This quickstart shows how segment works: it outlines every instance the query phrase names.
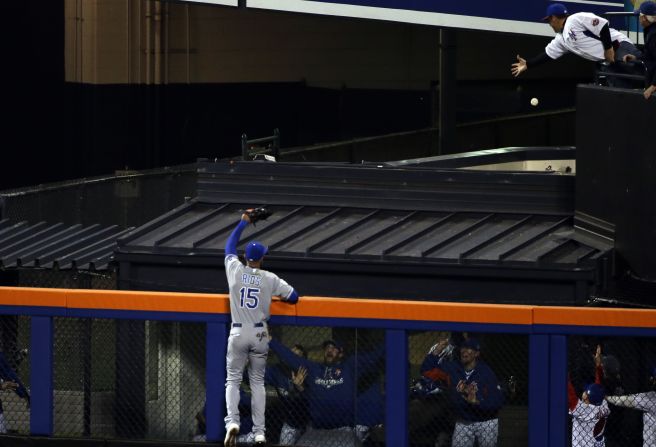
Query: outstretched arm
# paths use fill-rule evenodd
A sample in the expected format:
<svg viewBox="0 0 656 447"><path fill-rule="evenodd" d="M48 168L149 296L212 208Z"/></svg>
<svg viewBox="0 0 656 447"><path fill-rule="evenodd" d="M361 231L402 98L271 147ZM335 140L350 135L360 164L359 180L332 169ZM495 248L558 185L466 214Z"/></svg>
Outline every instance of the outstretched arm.
<svg viewBox="0 0 656 447"><path fill-rule="evenodd" d="M297 355L286 346L279 342L274 338L272 338L269 345L272 350L277 354L284 363L293 368L297 369L302 366L309 369L310 361L302 357Z"/></svg>
<svg viewBox="0 0 656 447"><path fill-rule="evenodd" d="M250 221L249 217L245 214L242 214L240 221L230 235L226 243L225 252L225 256L232 255L237 255L237 245L240 239L242 233Z"/></svg>
<svg viewBox="0 0 656 447"><path fill-rule="evenodd" d="M529 67L533 68L543 64L553 59L547 53L543 51L543 52L527 60L523 58L519 55L517 55L517 63L511 65L511 71L514 77L518 77L520 75L524 72L528 70Z"/></svg>
<svg viewBox="0 0 656 447"><path fill-rule="evenodd" d="M567 391L568 393L568 407L570 412L574 410L578 404L579 400L574 387L568 374L567 388L568 387Z"/></svg>
<svg viewBox="0 0 656 447"><path fill-rule="evenodd" d="M517 55L517 62L511 65L511 72L514 77L518 77L520 75L528 69L527 62L526 60L519 55Z"/></svg>

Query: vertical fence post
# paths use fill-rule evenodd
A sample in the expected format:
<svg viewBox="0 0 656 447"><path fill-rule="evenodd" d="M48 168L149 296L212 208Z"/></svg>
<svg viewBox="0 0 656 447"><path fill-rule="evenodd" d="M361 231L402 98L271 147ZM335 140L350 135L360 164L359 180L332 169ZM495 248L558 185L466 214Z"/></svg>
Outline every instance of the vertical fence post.
<svg viewBox="0 0 656 447"><path fill-rule="evenodd" d="M228 324L224 323L211 322L207 323L206 346L206 437L208 442L213 442L222 440L225 430L223 423L223 417L226 411L225 404L225 393L224 388L226 377L226 362L228 330Z"/></svg>
<svg viewBox="0 0 656 447"><path fill-rule="evenodd" d="M549 440L549 413L550 391L548 386L550 382L549 367L550 354L549 347L549 336L541 334L531 334L529 337L529 385L529 406L528 410L529 416L529 445L532 447L547 447Z"/></svg>
<svg viewBox="0 0 656 447"><path fill-rule="evenodd" d="M31 395L30 416L30 435L45 436L51 436L53 432L53 318L48 316L32 316L31 321L31 336L30 359L31 363L30 374Z"/></svg>
<svg viewBox="0 0 656 447"><path fill-rule="evenodd" d="M550 397L549 420L549 445L553 447L561 447L565 445L570 445L567 441L567 411L568 407L567 400L567 336L563 335L551 335L549 344L550 368L549 393Z"/></svg>
<svg viewBox="0 0 656 447"><path fill-rule="evenodd" d="M408 346L406 330L386 330L386 374L385 385L386 389L385 410L385 429L386 445L398 447L408 447Z"/></svg>

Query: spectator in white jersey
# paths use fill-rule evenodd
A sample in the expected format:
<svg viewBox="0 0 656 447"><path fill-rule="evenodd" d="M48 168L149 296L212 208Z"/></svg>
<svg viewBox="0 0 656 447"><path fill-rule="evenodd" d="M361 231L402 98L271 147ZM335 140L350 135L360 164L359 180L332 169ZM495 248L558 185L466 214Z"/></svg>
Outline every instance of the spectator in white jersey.
<svg viewBox="0 0 656 447"><path fill-rule="evenodd" d="M610 410L605 400L605 391L601 384L603 380L603 371L601 351L601 347L597 346L595 357L595 382L585 386L580 400L570 379L568 376L568 401L569 413L572 418L572 439L571 446L576 447L606 447L605 429Z"/></svg>
<svg viewBox="0 0 656 447"><path fill-rule="evenodd" d="M605 62L609 65L604 69L609 72L624 72L625 56L631 55L639 59L642 54L627 36L609 26L608 20L591 13L581 12L570 15L565 5L558 3L553 3L548 6L544 20L549 24L556 34L553 40L546 46L545 51L534 57L527 60L517 54L517 62L511 65L512 76L517 77L529 69L536 67L548 61L557 59L568 53L573 53L585 59L596 62ZM608 83L615 86L624 85L622 80L609 76Z"/></svg>
<svg viewBox="0 0 656 447"><path fill-rule="evenodd" d="M620 407L636 409L643 412L643 447L651 447L656 446L656 367L651 369L649 381L651 390L646 392L634 394L610 396L606 396L606 402Z"/></svg>
<svg viewBox="0 0 656 447"><path fill-rule="evenodd" d="M237 245L243 231L251 221L247 211L241 217L240 221L227 240L225 250L225 270L229 287L230 310L232 323L228 342L226 364L227 371L226 390L227 415L225 419L226 428L225 447L235 447L240 429L240 415L238 407L243 373L247 363L251 393L251 407L255 445L265 445L265 397L264 377L269 348L269 337L267 329L267 321L270 316L270 306L273 295L288 303L295 304L299 298L297 292L287 283L276 275L261 268L268 248L259 242L249 242L245 249L246 266L241 263L237 255Z"/></svg>

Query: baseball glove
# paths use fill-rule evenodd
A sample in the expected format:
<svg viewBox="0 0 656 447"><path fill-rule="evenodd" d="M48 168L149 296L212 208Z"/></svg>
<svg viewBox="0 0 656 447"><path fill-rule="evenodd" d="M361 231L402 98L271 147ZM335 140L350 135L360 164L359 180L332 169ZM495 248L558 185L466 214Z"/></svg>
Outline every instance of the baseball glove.
<svg viewBox="0 0 656 447"><path fill-rule="evenodd" d="M273 214L273 213L265 207L261 207L257 208L251 209L245 211L245 214L249 217L251 224L255 224L260 221L265 220Z"/></svg>

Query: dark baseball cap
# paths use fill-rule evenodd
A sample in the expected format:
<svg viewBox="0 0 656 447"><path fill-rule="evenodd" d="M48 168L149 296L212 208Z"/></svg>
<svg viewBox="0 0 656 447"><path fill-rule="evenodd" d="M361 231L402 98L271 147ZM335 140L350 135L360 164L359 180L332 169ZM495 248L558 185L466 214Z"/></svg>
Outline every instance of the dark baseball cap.
<svg viewBox="0 0 656 447"><path fill-rule="evenodd" d="M637 15L638 15L642 14L648 16L656 16L656 2L652 1L646 1L642 3L638 9L633 12Z"/></svg>
<svg viewBox="0 0 656 447"><path fill-rule="evenodd" d="M325 340L322 344L322 346L325 350L326 347L331 345L340 350L343 349L343 346L339 343L332 339L328 339L330 340Z"/></svg>
<svg viewBox="0 0 656 447"><path fill-rule="evenodd" d="M468 338L461 343L460 347L463 348L474 349L472 350L480 351L480 344L478 340L474 338Z"/></svg>
<svg viewBox="0 0 656 447"><path fill-rule="evenodd" d="M248 261L258 261L264 257L268 250L266 246L256 241L248 243L245 249L245 256Z"/></svg>
<svg viewBox="0 0 656 447"><path fill-rule="evenodd" d="M547 8L545 17L542 18L542 21L548 21L551 16L563 16L568 14L567 8L563 4L559 3L551 3Z"/></svg>

